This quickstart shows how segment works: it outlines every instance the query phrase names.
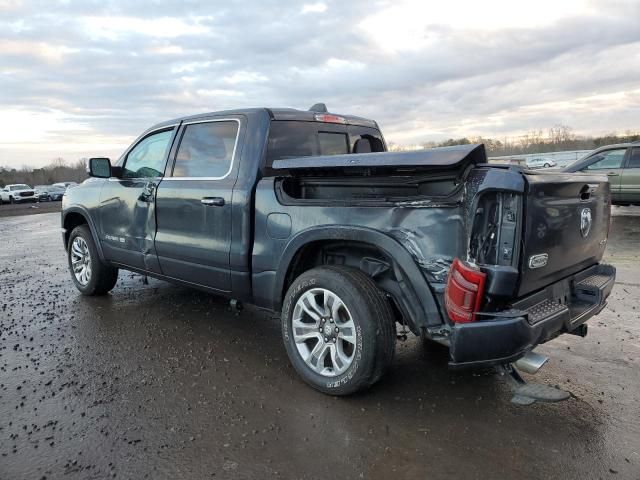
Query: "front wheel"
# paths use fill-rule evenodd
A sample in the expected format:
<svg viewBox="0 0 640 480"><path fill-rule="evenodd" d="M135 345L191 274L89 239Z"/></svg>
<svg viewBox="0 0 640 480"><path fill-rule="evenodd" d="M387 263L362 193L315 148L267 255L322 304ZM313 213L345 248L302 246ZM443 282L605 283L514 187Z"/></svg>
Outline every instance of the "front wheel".
<svg viewBox="0 0 640 480"><path fill-rule="evenodd" d="M395 349L395 320L389 301L372 279L359 270L341 266L326 266L312 269L302 274L292 283L285 297L281 320L283 337L288 356L293 366L302 379L314 388L325 393L336 395L346 395L368 388L380 378L391 363Z"/></svg>
<svg viewBox="0 0 640 480"><path fill-rule="evenodd" d="M73 230L69 239L68 252L68 263L72 279L80 292L85 295L102 295L107 293L115 286L118 276L118 269L104 264L100 259L90 230L87 225L80 225Z"/></svg>

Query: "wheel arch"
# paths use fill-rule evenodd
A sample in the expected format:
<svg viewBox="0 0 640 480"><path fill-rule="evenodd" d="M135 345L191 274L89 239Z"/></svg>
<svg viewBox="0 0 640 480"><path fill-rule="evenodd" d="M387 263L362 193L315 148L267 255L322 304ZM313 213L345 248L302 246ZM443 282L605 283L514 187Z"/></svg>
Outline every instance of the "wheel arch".
<svg viewBox="0 0 640 480"><path fill-rule="evenodd" d="M101 244L96 227L88 211L82 207L74 206L63 212L62 222L63 230L63 238L65 250L68 250L69 238L72 231L77 227L84 224L88 225L94 241L100 260L104 261L105 259Z"/></svg>
<svg viewBox="0 0 640 480"><path fill-rule="evenodd" d="M412 256L397 240L379 231L363 227L343 226L321 226L306 230L295 236L286 246L281 257L275 277L274 293L275 309L279 311L288 288L295 278L303 272L316 266L335 264L344 264L357 267L374 280L382 290L389 294L414 333L419 334L422 328L443 323L433 292ZM343 263L330 263L333 259L325 254L329 249L347 252L351 249L351 259L346 254ZM386 261L388 269L383 266Z"/></svg>

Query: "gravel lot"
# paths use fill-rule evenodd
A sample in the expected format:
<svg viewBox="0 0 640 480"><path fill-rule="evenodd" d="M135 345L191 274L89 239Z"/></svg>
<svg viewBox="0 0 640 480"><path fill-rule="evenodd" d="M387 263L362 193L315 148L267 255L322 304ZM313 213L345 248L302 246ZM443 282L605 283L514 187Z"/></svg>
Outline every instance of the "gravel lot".
<svg viewBox="0 0 640 480"><path fill-rule="evenodd" d="M61 212L61 201L56 201L54 202L7 204L0 205L0 218L5 217L29 215L43 213Z"/></svg>
<svg viewBox="0 0 640 480"><path fill-rule="evenodd" d="M245 479L283 478L398 479L403 478L500 479L519 478L580 479L593 478L640 479L640 231L640 208L616 208L606 260L618 266L618 283L603 314L591 320L587 338L565 335L537 349L552 358L534 379L570 390L573 398L561 403L521 407L510 404L511 392L505 379L488 371L449 372L443 350L426 350L415 337L398 344L396 359L386 377L369 392L347 398L332 398L313 391L300 381L287 361L277 321L251 306L238 313L221 298L124 272L112 294L102 298L83 298L71 284L59 232L58 213L1 218L0 279L0 479L117 478L222 478Z"/></svg>

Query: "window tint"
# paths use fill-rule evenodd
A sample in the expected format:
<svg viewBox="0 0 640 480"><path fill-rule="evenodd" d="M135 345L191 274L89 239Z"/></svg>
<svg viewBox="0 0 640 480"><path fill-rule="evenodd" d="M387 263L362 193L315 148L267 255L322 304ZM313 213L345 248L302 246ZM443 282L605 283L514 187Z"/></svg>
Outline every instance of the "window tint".
<svg viewBox="0 0 640 480"><path fill-rule="evenodd" d="M318 135L320 151L320 155L328 155L347 154L349 151L347 134L345 133L319 132Z"/></svg>
<svg viewBox="0 0 640 480"><path fill-rule="evenodd" d="M365 139L369 145L370 151L383 151L384 147L380 132L374 128L347 125L300 121L272 121L270 127L267 155L267 169L271 166L274 160L281 159L325 155L343 154L353 152L356 142L361 139Z"/></svg>
<svg viewBox="0 0 640 480"><path fill-rule="evenodd" d="M634 148L631 155L627 168L640 168L640 148Z"/></svg>
<svg viewBox="0 0 640 480"><path fill-rule="evenodd" d="M167 150L173 133L172 129L150 135L139 142L128 154L124 165L123 178L155 177L163 175Z"/></svg>
<svg viewBox="0 0 640 480"><path fill-rule="evenodd" d="M599 153L593 158L598 158L595 162L586 167L586 169L591 170L614 169L621 168L622 163L625 155L626 149L617 149L613 150L610 150Z"/></svg>
<svg viewBox="0 0 640 480"><path fill-rule="evenodd" d="M220 121L187 125L185 130L177 153L173 175L177 177L224 177L229 171L232 163L235 144L238 131L238 121Z"/></svg>

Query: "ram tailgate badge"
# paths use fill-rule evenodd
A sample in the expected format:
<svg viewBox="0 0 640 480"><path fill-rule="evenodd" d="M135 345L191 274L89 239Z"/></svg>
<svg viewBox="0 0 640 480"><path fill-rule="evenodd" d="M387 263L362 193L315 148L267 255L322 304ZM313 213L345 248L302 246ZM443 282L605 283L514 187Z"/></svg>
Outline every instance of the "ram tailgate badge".
<svg viewBox="0 0 640 480"><path fill-rule="evenodd" d="M548 254L545 253L541 254L534 255L529 258L528 265L530 269L535 269L543 267L547 265L548 258Z"/></svg>

